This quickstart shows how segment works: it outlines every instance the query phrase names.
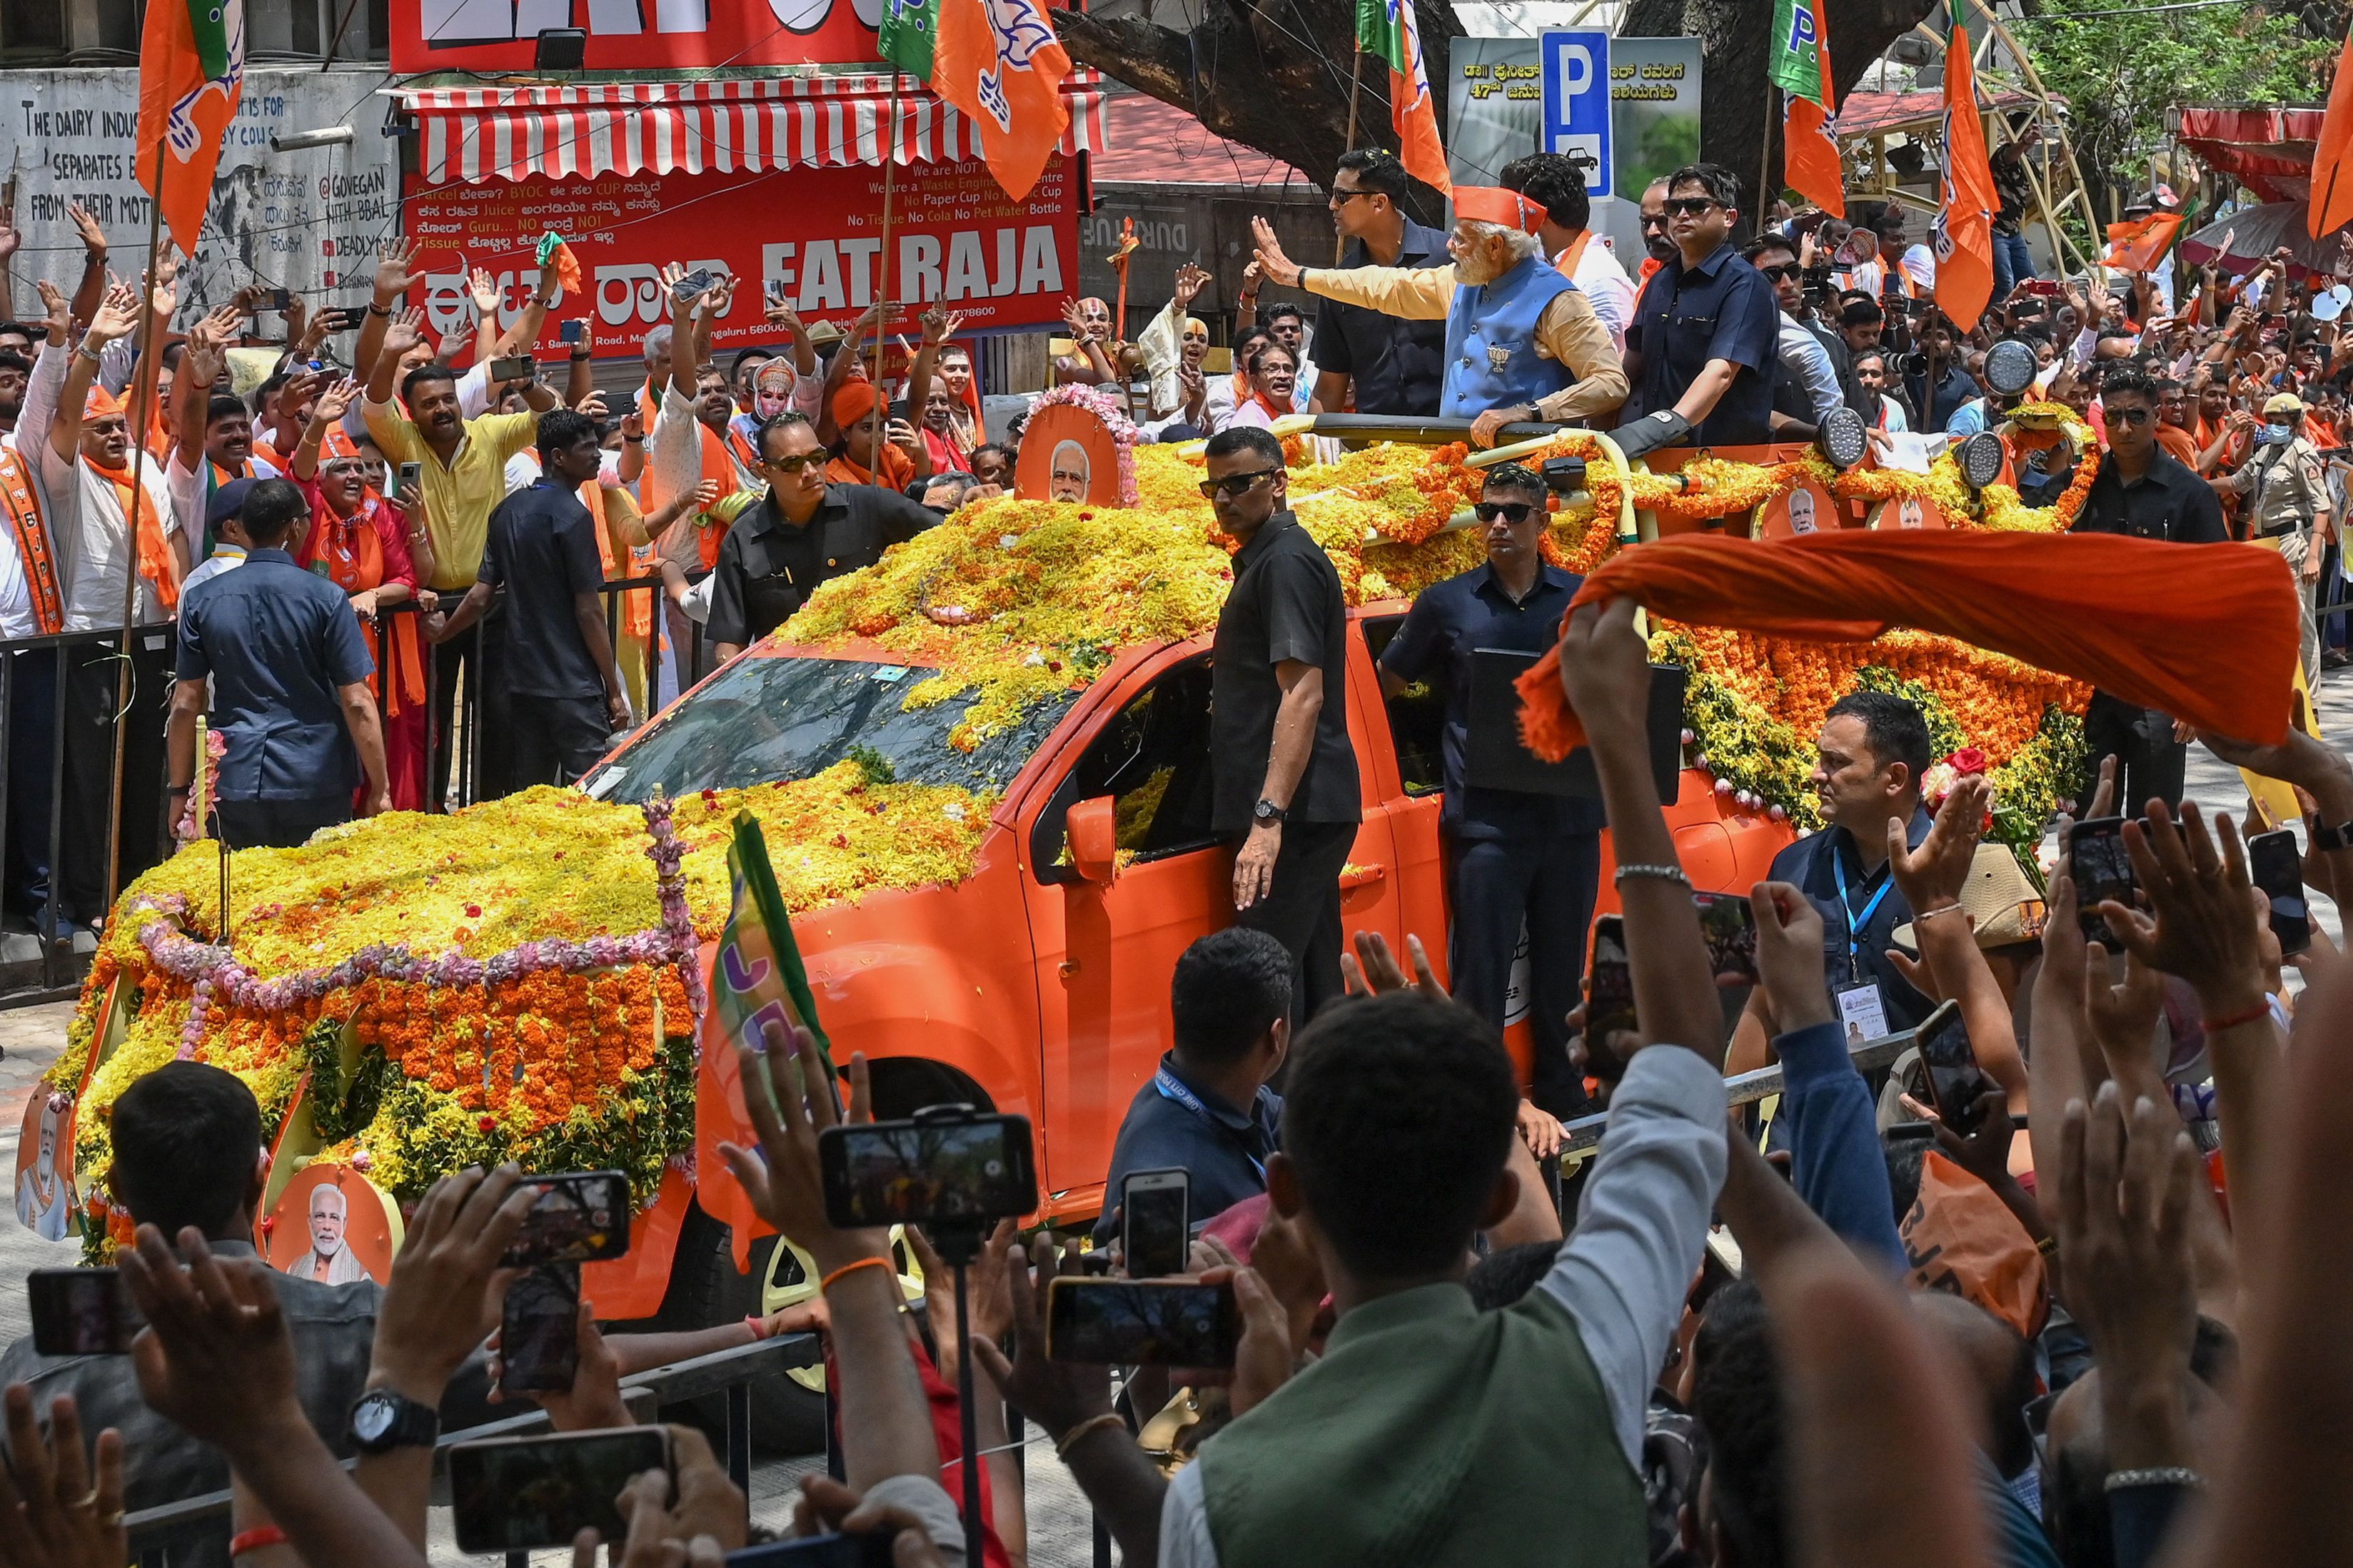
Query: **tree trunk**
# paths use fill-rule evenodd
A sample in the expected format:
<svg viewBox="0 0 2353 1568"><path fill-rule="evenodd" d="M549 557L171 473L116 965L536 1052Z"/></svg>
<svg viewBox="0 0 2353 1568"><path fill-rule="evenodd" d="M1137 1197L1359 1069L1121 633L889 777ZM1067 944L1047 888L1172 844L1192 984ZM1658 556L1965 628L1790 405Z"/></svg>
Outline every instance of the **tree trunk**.
<svg viewBox="0 0 2353 1568"><path fill-rule="evenodd" d="M1730 169L1741 180L1745 208L1756 216L1781 192L1782 141L1778 95L1765 74L1772 34L1770 0L1632 0L1619 32L1628 37L1690 36L1702 40L1704 58L1701 142L1704 158ZM1818 5L1831 48L1834 88L1841 100L1894 40L1920 22L1941 0L1824 0ZM1760 172L1766 175L1764 193L1757 195Z"/></svg>
<svg viewBox="0 0 2353 1568"><path fill-rule="evenodd" d="M1339 155L1349 149L1346 132L1356 16L1352 0L1204 0L1200 23L1187 33L1133 16L1102 17L1073 9L1055 11L1056 28L1072 59L1198 116L1209 131L1290 163L1318 184L1327 184ZM1396 147L1386 65L1377 56L1361 61L1356 146ZM1463 32L1450 6L1417 0L1417 13L1432 92L1445 85L1450 40ZM1436 192L1419 185L1415 193L1422 221L1436 222L1443 204ZM1436 93L1442 128L1444 97Z"/></svg>

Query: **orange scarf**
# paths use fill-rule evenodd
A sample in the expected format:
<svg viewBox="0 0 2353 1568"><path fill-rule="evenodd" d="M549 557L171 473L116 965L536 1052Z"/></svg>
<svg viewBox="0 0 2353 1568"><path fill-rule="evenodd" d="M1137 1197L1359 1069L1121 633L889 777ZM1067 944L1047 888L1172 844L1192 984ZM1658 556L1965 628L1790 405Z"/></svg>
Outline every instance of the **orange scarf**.
<svg viewBox="0 0 2353 1568"><path fill-rule="evenodd" d="M348 595L381 586L385 580L385 552L374 519L365 503L347 520L323 507L317 512L302 565L325 568L325 575ZM383 677L390 673L395 680L384 706L390 716L425 701L424 664L417 639L417 616L379 611L378 626L387 627L381 647L380 668L367 678L371 692L381 691Z"/></svg>
<svg viewBox="0 0 2353 1568"><path fill-rule="evenodd" d="M161 518L141 485L134 484L130 468L112 468L84 457L92 470L111 484L133 540L137 573L151 584L165 612L177 612L181 572L177 556L166 535Z"/></svg>
<svg viewBox="0 0 2353 1568"><path fill-rule="evenodd" d="M1572 279L1585 251L1593 236L1590 228L1580 231L1577 237L1566 247L1554 260L1555 268L1564 277Z"/></svg>
<svg viewBox="0 0 2353 1568"><path fill-rule="evenodd" d="M697 417L692 421L701 441L702 461L699 480L716 484L720 496L731 495L742 486L726 442ZM638 483L642 507L649 513L659 509L670 497L657 487L650 460ZM641 388L638 399L640 416L649 438L660 406L649 388ZM717 539L711 539L703 544L703 563L707 568L716 564ZM723 537L724 528L705 531Z"/></svg>
<svg viewBox="0 0 2353 1568"><path fill-rule="evenodd" d="M592 516L604 574L608 582L629 576L654 575L658 571L658 553L651 545L632 550L626 564L617 562L617 552L608 529L603 487L596 479L581 485L578 494ZM653 593L635 589L625 594L621 622L628 635L642 641L651 633ZM723 531L704 528L701 532L716 537ZM708 552L715 558L715 542Z"/></svg>
<svg viewBox="0 0 2353 1568"><path fill-rule="evenodd" d="M1252 390L1250 400L1257 405L1266 413L1270 419L1285 417L1294 410L1286 405L1279 405L1271 400L1265 395Z"/></svg>
<svg viewBox="0 0 2353 1568"><path fill-rule="evenodd" d="M2128 702L2179 717L2198 729L2273 744L2285 736L2297 647L2297 584L2274 551L2227 544L2191 545L2097 533L2056 536L1975 531L1831 531L1766 543L1695 533L1629 547L1588 577L1571 606L1630 597L1668 620L1827 642L1863 642L1898 626L1941 634L2094 686ZM1561 685L1557 647L1520 679L1522 737L1538 755L1558 761L1586 739Z"/></svg>
<svg viewBox="0 0 2353 1568"><path fill-rule="evenodd" d="M32 488L27 466L20 451L13 447L0 447L0 504L5 504L12 526L16 550L27 581L37 634L51 635L63 631L61 594L37 492Z"/></svg>
<svg viewBox="0 0 2353 1568"><path fill-rule="evenodd" d="M916 479L913 461L902 449L886 444L882 448L881 464L883 478L879 481L865 468L857 464L844 453L832 458L827 466L828 478L837 482L866 485L881 484L892 489L902 489Z"/></svg>

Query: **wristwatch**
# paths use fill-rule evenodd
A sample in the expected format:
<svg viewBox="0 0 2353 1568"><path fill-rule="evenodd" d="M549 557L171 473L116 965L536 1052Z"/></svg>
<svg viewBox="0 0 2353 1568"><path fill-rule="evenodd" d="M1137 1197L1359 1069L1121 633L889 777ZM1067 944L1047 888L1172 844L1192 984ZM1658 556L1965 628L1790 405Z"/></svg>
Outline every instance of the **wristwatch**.
<svg viewBox="0 0 2353 1568"><path fill-rule="evenodd" d="M353 1405L348 1422L350 1441L360 1453L380 1455L403 1447L430 1447L439 1433L439 1418L437 1410L387 1388L365 1392Z"/></svg>
<svg viewBox="0 0 2353 1568"><path fill-rule="evenodd" d="M1254 805L1252 816L1256 824L1262 826L1279 826L1286 820L1287 811L1265 798L1260 798Z"/></svg>
<svg viewBox="0 0 2353 1568"><path fill-rule="evenodd" d="M2322 852L2336 852L2353 847L2353 819L2334 826L2316 821L2310 836L2312 847Z"/></svg>

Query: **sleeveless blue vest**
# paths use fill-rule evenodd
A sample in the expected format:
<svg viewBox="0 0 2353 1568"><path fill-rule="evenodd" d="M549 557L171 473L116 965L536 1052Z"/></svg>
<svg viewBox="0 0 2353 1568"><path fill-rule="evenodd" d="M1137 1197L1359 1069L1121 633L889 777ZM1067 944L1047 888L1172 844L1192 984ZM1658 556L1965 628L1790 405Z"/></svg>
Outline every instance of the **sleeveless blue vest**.
<svg viewBox="0 0 2353 1568"><path fill-rule="evenodd" d="M1447 321L1445 372L1440 416L1471 418L1491 408L1532 403L1573 384L1575 377L1567 365L1538 353L1535 331L1544 311L1554 299L1575 286L1540 256L1528 258L1495 281L1481 287L1458 286Z"/></svg>

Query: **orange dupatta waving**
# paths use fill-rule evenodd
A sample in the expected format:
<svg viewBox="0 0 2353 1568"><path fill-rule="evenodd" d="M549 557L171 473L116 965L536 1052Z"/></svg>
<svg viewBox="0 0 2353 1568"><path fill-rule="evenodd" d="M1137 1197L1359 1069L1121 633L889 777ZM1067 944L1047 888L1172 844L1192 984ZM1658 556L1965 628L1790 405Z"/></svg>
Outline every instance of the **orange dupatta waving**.
<svg viewBox="0 0 2353 1568"><path fill-rule="evenodd" d="M2232 544L2180 544L2106 534L2045 535L1957 529L1950 531L1831 531L1765 543L1709 535L1674 537L1628 548L1587 579L1571 606L1631 597L1655 615L1681 622L1827 642L1862 642L1897 626L1944 635L2078 680L2212 732L2273 744L2286 734L2297 652L2297 587L2286 564L2270 550ZM1522 738L1536 754L1556 762L1586 740L1560 682L1557 647L1520 678Z"/></svg>

